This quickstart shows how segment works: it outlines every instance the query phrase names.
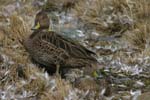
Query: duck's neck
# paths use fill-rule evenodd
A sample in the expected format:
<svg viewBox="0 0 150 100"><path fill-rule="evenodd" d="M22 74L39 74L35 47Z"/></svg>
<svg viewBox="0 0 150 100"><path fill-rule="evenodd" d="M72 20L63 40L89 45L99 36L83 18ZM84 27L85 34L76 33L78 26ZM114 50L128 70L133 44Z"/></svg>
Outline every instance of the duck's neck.
<svg viewBox="0 0 150 100"><path fill-rule="evenodd" d="M41 34L41 32L53 32L53 30L45 29L37 29L39 30L34 30L34 31L30 36L29 38L31 39L35 37L34 36L38 35L36 34Z"/></svg>
<svg viewBox="0 0 150 100"><path fill-rule="evenodd" d="M33 30L36 31L44 31L42 32L49 31L54 31L50 28L40 28L42 29Z"/></svg>
<svg viewBox="0 0 150 100"><path fill-rule="evenodd" d="M39 35L40 30L34 30L32 34L31 34L29 38L31 39L35 37L33 36L36 36L38 33Z"/></svg>

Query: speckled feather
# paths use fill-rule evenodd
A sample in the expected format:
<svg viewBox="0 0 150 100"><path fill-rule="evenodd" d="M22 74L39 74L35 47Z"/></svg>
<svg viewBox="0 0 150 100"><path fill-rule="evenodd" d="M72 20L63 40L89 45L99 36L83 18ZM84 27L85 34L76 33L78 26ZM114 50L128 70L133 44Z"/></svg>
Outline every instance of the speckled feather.
<svg viewBox="0 0 150 100"><path fill-rule="evenodd" d="M46 11L41 10L41 11L37 13L35 20L35 26L38 26L38 29L34 29L33 33L26 39L25 40L23 44L26 49L29 53L32 59L36 61L38 63L44 65L48 67L51 67L51 65L55 67L55 65L58 66L58 65L62 67L81 67L92 66L93 63L98 63L95 57L96 55L95 53L89 50L77 42L76 42L71 39L57 33L53 31L48 31L49 27L49 17Z"/></svg>
<svg viewBox="0 0 150 100"><path fill-rule="evenodd" d="M66 66L75 67L86 66L84 65L89 64L92 62L97 62L97 61L94 57L95 53L87 49L83 46L78 43L77 43L72 40L58 34L52 31L51 32L47 31L40 30L38 31L33 32L33 34L26 40L25 45L25 46L27 50L36 61L41 63L45 65L55 64L59 63L61 65Z"/></svg>

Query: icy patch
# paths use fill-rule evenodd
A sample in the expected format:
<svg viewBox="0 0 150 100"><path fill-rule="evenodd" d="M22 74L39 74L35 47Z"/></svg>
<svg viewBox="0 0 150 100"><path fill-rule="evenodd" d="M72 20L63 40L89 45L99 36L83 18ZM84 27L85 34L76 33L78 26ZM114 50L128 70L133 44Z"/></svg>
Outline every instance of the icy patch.
<svg viewBox="0 0 150 100"><path fill-rule="evenodd" d="M80 30L75 30L78 32L78 36L80 37L84 37L86 35L82 33L84 32Z"/></svg>
<svg viewBox="0 0 150 100"><path fill-rule="evenodd" d="M141 94L141 90L133 91L131 89L130 93L132 96L132 100L137 100L138 96L142 95Z"/></svg>
<svg viewBox="0 0 150 100"><path fill-rule="evenodd" d="M74 90L70 90L68 96L63 99L66 100L79 100L79 98L77 94L77 92L78 92L80 91L76 89Z"/></svg>
<svg viewBox="0 0 150 100"><path fill-rule="evenodd" d="M138 67L138 65L132 66L128 66L124 64L122 64L123 66L121 68L122 71L131 72L132 74L130 75L137 75L141 73L142 71L143 73L143 69Z"/></svg>
<svg viewBox="0 0 150 100"><path fill-rule="evenodd" d="M53 79L50 81L51 91L54 91L56 87L56 81L57 80Z"/></svg>
<svg viewBox="0 0 150 100"><path fill-rule="evenodd" d="M144 83L140 81L136 81L136 84L135 82L134 86L139 87L145 86L145 84Z"/></svg>
<svg viewBox="0 0 150 100"><path fill-rule="evenodd" d="M99 33L95 32L92 32L92 35L97 36L99 36Z"/></svg>
<svg viewBox="0 0 150 100"><path fill-rule="evenodd" d="M124 15L120 17L120 21L122 24L126 24L131 25L133 24L133 19L132 19L128 16L126 15Z"/></svg>
<svg viewBox="0 0 150 100"><path fill-rule="evenodd" d="M103 48L100 46L95 46L96 50L97 49Z"/></svg>
<svg viewBox="0 0 150 100"><path fill-rule="evenodd" d="M131 75L137 75L141 73L142 71L143 73L143 68L139 68L142 67L137 64L133 66L130 66L126 64L121 62L119 58L118 60L115 60L111 62L110 67L111 65L114 69L115 68L119 69L119 72L123 71L129 73L131 73Z"/></svg>

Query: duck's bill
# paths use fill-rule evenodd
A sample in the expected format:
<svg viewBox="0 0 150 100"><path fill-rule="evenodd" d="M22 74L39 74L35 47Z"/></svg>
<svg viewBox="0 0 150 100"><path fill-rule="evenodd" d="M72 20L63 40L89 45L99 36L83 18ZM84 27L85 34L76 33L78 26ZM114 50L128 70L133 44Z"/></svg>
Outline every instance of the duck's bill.
<svg viewBox="0 0 150 100"><path fill-rule="evenodd" d="M33 27L32 26L31 30L36 30L40 28L40 24L38 23Z"/></svg>

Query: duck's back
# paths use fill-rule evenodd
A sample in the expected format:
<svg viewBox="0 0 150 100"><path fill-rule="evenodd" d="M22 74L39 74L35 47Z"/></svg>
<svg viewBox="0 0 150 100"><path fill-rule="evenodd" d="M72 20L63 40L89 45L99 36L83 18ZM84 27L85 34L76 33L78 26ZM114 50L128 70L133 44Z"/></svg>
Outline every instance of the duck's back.
<svg viewBox="0 0 150 100"><path fill-rule="evenodd" d="M89 61L96 62L98 61L92 56L96 54L95 53L87 49L83 46L78 43L73 41L73 40L67 38L56 33L51 31L52 32L46 31L35 31L37 32L33 32L31 36L26 40L25 45L25 46L27 50L30 54L32 58L36 60L36 61L45 65L55 64L59 63L58 64L66 66L75 67L85 66L85 64L90 64L91 62Z"/></svg>

